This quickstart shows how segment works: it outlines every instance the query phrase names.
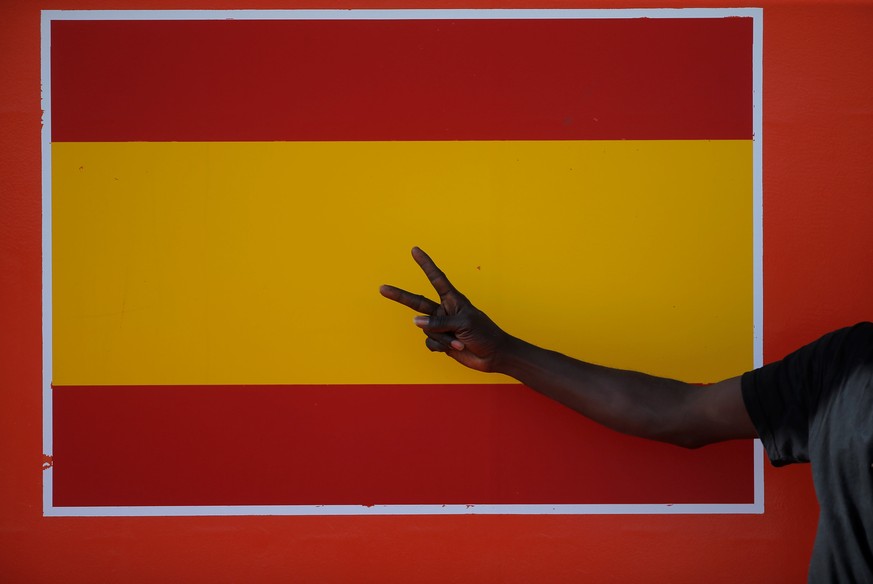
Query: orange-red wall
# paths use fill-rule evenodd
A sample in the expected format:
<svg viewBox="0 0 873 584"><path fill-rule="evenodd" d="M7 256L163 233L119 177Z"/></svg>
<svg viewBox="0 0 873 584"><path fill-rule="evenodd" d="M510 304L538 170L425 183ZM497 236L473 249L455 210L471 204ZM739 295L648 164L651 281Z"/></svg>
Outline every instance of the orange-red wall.
<svg viewBox="0 0 873 584"><path fill-rule="evenodd" d="M458 516L392 517L41 518L41 342L39 9L154 8L239 8L244 3L221 0L112 2L101 0L40 1L6 0L0 6L0 582L300 581L305 582L674 582L803 581L818 514L808 466L766 470L766 514L758 516ZM873 320L873 113L873 2L760 2L764 7L764 74L765 360L770 360L832 328L858 320ZM398 7L398 3L348 1L312 3L258 2L260 8L319 7ZM660 7L680 4L622 0L618 2L552 2L549 7ZM405 7L530 7L531 2L444 2L427 4L406 0ZM730 6L734 4L698 1L695 6Z"/></svg>

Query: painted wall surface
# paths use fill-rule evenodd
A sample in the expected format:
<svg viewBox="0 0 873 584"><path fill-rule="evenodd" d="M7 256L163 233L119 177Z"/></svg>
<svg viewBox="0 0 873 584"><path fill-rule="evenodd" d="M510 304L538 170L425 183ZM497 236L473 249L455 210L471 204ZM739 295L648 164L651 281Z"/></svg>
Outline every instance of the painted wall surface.
<svg viewBox="0 0 873 584"><path fill-rule="evenodd" d="M43 518L42 509L41 352L39 9L118 8L106 2L6 3L0 10L0 278L0 570L0 580L12 582L178 581L455 582L634 582L804 581L818 510L807 466L766 470L765 514L732 516L470 516L107 518ZM873 139L873 3L766 2L764 6L764 355L767 362L831 329L860 320L873 320L873 232L868 225L873 217L873 168L868 162ZM135 8L236 8L226 2L144 2ZM347 2L317 7L380 6ZM590 3L561 3L563 7L599 7ZM264 8L301 7L279 3ZM621 3L636 8L649 2Z"/></svg>

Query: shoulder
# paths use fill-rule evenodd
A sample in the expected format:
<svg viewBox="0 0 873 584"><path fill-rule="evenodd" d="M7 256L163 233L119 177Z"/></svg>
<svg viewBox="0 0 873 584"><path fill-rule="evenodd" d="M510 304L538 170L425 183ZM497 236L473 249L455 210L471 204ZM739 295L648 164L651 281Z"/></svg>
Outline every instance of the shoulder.
<svg viewBox="0 0 873 584"><path fill-rule="evenodd" d="M813 355L822 371L822 383L827 384L837 383L846 375L860 367L868 368L873 362L873 322L861 322L852 326L839 329L823 337L813 345L815 349Z"/></svg>
<svg viewBox="0 0 873 584"><path fill-rule="evenodd" d="M854 325L835 330L800 348L780 360L746 373L742 378L742 392L744 404L773 463L777 465L809 461L809 429L811 421L819 419L819 406L824 403L832 403L835 398L845 403L861 387L868 384L856 376L868 378L873 368L873 323L862 322ZM846 383L851 378L857 378L851 383Z"/></svg>
<svg viewBox="0 0 873 584"><path fill-rule="evenodd" d="M873 322L858 322L860 323L846 329L847 333L846 332L847 341L862 347L873 348Z"/></svg>
<svg viewBox="0 0 873 584"><path fill-rule="evenodd" d="M755 371L763 371L774 374L781 369L783 374L787 374L792 385L798 385L804 381L817 384L825 382L827 378L847 367L855 366L859 361L868 361L873 353L873 322L860 322L859 323L832 331L790 353L779 362L773 363Z"/></svg>

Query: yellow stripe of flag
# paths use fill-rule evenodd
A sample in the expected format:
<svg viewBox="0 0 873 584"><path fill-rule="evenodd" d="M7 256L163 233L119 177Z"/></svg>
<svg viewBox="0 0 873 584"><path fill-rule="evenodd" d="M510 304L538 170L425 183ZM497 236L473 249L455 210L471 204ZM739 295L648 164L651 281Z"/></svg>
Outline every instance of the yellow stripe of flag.
<svg viewBox="0 0 873 584"><path fill-rule="evenodd" d="M290 384L493 383L507 379L470 372L428 353L407 312L378 296L377 286L386 282L429 293L407 250L417 244L428 250L471 298L513 334L592 361L696 381L713 381L752 367L752 141L483 141L459 142L54 143L52 147L54 235L54 384Z"/></svg>

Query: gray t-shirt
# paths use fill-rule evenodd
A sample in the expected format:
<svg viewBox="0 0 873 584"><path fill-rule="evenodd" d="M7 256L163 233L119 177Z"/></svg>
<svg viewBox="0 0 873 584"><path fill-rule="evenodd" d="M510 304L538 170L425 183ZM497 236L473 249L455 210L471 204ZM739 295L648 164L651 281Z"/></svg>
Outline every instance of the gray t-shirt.
<svg viewBox="0 0 873 584"><path fill-rule="evenodd" d="M780 466L797 462L811 462L813 478L820 507L819 523L809 571L809 583L873 583L873 433L873 323L861 323L828 334L779 361L742 375L742 389L745 405L773 465Z"/></svg>

